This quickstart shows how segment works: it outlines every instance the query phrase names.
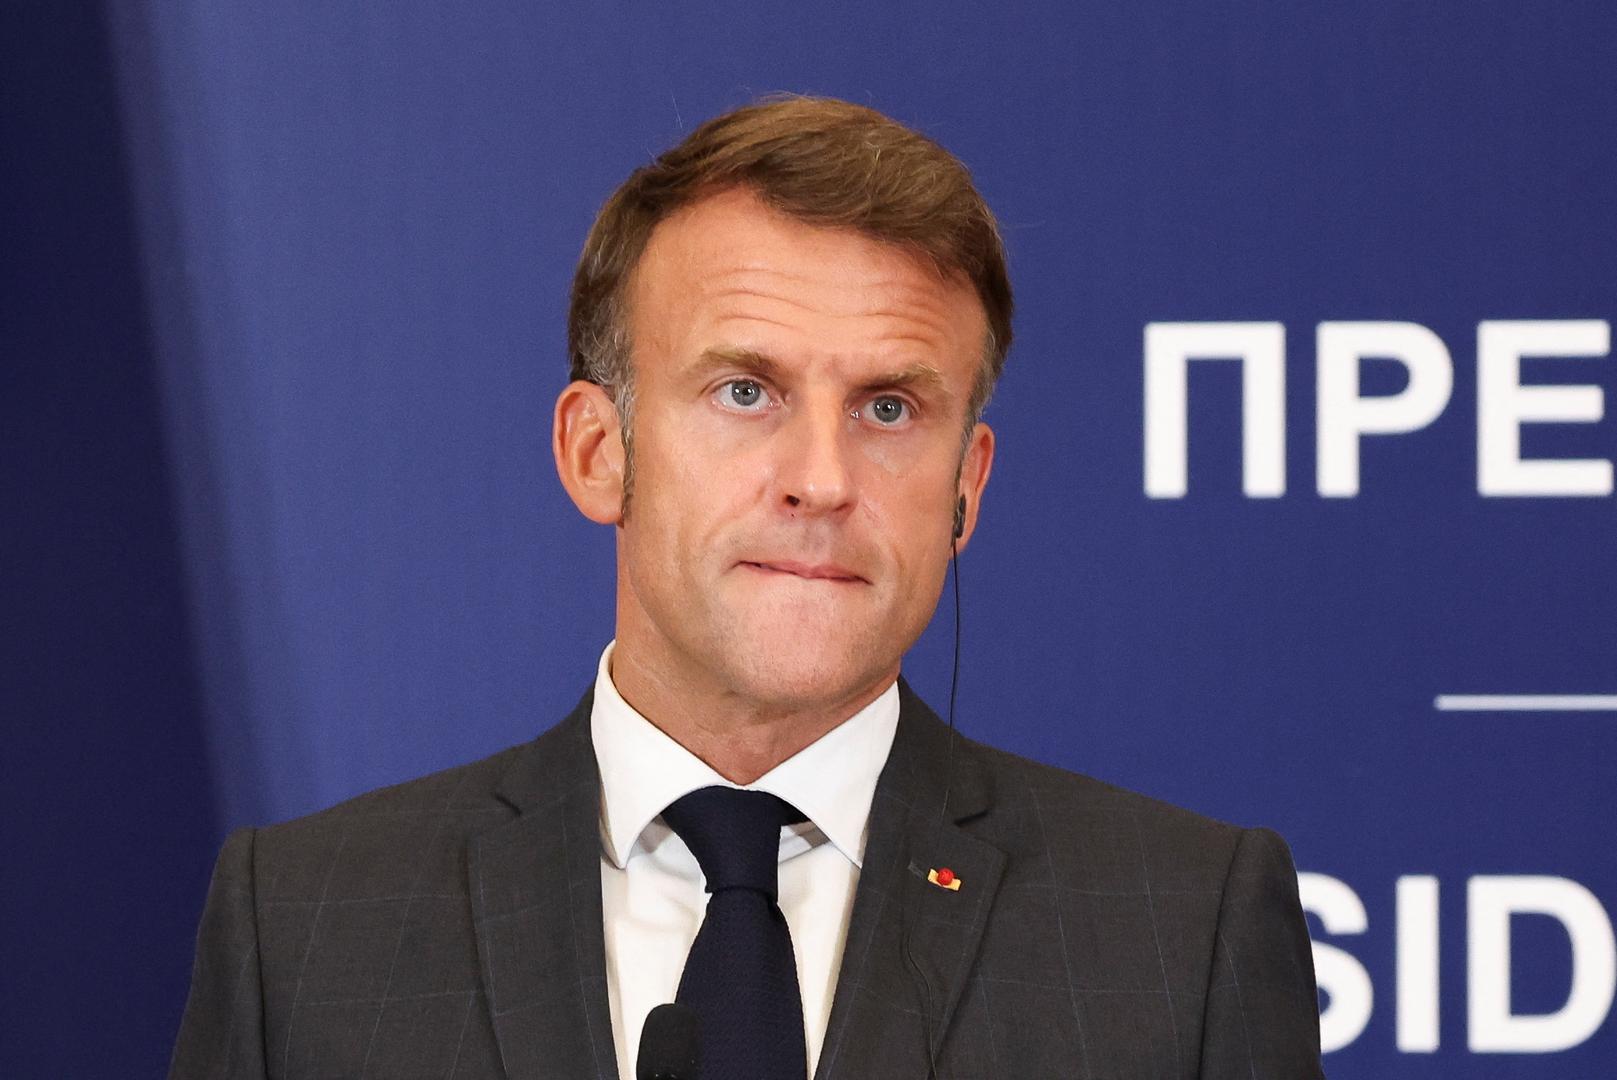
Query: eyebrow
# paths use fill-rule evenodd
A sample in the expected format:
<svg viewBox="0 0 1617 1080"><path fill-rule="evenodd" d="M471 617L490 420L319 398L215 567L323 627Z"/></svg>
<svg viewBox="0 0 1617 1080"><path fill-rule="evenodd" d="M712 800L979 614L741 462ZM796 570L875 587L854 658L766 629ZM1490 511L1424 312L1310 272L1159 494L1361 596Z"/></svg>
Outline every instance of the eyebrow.
<svg viewBox="0 0 1617 1080"><path fill-rule="evenodd" d="M725 369L742 369L778 381L783 372L780 365L768 355L747 348L713 347L705 350L687 369L688 374L703 376Z"/></svg>
<svg viewBox="0 0 1617 1080"><path fill-rule="evenodd" d="M780 382L784 373L782 366L770 356L751 349L720 346L707 349L686 369L690 374L700 376L726 369L742 369L774 381ZM864 382L860 389L864 391L892 388L919 387L947 393L946 383L940 371L933 365L923 362L914 362L894 371L880 374Z"/></svg>

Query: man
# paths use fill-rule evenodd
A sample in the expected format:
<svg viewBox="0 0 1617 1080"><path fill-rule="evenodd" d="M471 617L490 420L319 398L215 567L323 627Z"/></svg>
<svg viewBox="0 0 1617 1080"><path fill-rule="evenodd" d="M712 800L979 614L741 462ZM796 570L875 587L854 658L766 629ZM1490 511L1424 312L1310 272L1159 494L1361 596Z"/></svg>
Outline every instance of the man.
<svg viewBox="0 0 1617 1080"><path fill-rule="evenodd" d="M955 737L899 679L900 660L932 615L952 552L970 543L990 471L995 437L978 419L1010 345L1011 295L995 223L962 166L942 148L871 110L831 100L788 99L745 108L711 121L625 183L601 211L579 264L570 316L573 379L554 408L554 451L562 483L583 514L617 531L617 625L592 689L569 718L528 745L226 842L210 895L173 1077L631 1077L646 1015L665 1001L687 1007L707 1077L1252 1077L1294 1080L1321 1075L1310 947L1287 849L1272 832L1242 830Z"/></svg>

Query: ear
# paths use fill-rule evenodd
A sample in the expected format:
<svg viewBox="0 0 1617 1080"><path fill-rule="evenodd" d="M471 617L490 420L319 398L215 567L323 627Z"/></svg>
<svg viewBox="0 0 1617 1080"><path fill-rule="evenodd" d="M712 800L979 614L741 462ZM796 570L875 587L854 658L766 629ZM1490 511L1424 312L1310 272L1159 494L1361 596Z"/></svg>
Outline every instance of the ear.
<svg viewBox="0 0 1617 1080"><path fill-rule="evenodd" d="M617 410L606 390L593 383L575 380L560 393L555 406L553 421L553 451L559 478L578 509L590 520L602 524L618 524L622 521L625 454Z"/></svg>
<svg viewBox="0 0 1617 1080"><path fill-rule="evenodd" d="M995 443L995 438L991 428L983 423L978 423L972 432L963 461L956 498L965 497L966 509L962 534L955 542L955 551L964 551L974 532L980 510L982 497L991 472Z"/></svg>

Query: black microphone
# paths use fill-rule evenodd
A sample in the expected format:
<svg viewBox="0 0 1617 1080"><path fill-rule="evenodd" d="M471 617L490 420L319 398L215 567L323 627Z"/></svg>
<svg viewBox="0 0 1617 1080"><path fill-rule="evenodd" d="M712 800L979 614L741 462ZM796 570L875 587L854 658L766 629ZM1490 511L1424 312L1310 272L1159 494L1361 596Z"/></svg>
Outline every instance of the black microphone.
<svg viewBox="0 0 1617 1080"><path fill-rule="evenodd" d="M700 1080L698 1053L699 1041L699 1019L694 1009L674 1003L658 1005L647 1015L641 1034L635 1075L637 1080Z"/></svg>

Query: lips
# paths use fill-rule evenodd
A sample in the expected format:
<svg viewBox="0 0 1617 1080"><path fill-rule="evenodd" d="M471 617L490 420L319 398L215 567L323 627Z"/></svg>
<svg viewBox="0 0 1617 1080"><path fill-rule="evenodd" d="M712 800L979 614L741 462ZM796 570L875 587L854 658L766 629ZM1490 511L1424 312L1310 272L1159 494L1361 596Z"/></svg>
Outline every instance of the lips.
<svg viewBox="0 0 1617 1080"><path fill-rule="evenodd" d="M834 563L819 563L785 559L769 559L765 560L744 560L740 565L762 572L787 575L803 579L836 583L868 583L867 579L854 571Z"/></svg>

